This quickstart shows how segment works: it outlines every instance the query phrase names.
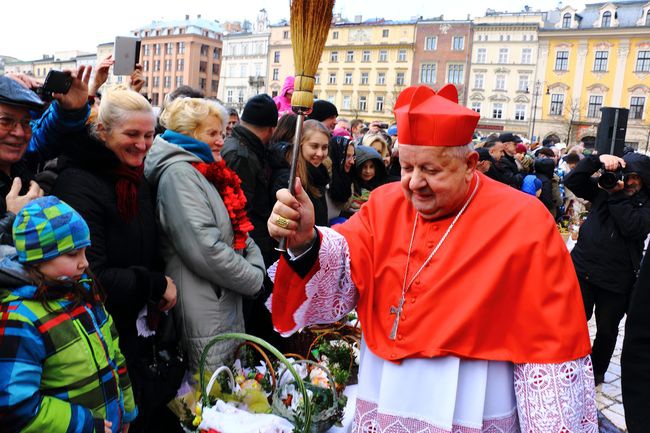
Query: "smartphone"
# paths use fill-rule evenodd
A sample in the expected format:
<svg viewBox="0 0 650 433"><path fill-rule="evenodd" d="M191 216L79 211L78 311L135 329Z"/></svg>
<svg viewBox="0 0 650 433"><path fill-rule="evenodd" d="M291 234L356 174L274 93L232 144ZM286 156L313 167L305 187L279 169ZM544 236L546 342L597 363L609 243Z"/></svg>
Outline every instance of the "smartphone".
<svg viewBox="0 0 650 433"><path fill-rule="evenodd" d="M71 74L56 70L51 70L46 77L42 88L44 92L66 94L69 90L72 84L72 78Z"/></svg>
<svg viewBox="0 0 650 433"><path fill-rule="evenodd" d="M139 38L131 37L124 37L118 36L115 40L113 57L115 61L113 68L113 75L129 75L134 71L135 67L139 60L141 42Z"/></svg>

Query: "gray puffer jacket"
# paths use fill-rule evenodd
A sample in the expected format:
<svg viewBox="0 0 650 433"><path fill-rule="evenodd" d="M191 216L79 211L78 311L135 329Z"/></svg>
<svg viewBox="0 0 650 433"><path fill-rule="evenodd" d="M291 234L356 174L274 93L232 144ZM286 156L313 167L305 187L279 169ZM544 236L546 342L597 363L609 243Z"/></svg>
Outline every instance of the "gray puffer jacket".
<svg viewBox="0 0 650 433"><path fill-rule="evenodd" d="M236 252L232 247L234 234L226 208L217 190L191 163L202 162L198 157L176 145L166 141L159 136L155 140L145 162L145 177L157 189L156 212L162 238L162 251L166 266L166 272L174 281L178 289L178 300L174 311L177 315L180 334L187 350L191 372L197 371L201 353L212 337L223 332L243 332L242 296L253 296L261 289L265 272L262 256L259 249L250 237L246 240L246 250ZM216 344L211 350L206 367L212 370L230 360L237 345L236 341L225 341Z"/></svg>

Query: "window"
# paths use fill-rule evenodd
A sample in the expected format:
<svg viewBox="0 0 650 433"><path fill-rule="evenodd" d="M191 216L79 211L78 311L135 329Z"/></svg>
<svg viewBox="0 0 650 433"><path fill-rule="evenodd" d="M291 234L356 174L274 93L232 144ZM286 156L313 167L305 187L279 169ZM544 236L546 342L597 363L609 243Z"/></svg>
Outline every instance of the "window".
<svg viewBox="0 0 650 433"><path fill-rule="evenodd" d="M499 51L498 63L508 63L508 48L500 48Z"/></svg>
<svg viewBox="0 0 650 433"><path fill-rule="evenodd" d="M169 55L172 54L173 47L172 45L174 44L170 43L166 43L165 46L165 54Z"/></svg>
<svg viewBox="0 0 650 433"><path fill-rule="evenodd" d="M420 68L420 83L430 84L434 84L436 81L436 64L422 64Z"/></svg>
<svg viewBox="0 0 650 433"><path fill-rule="evenodd" d="M448 67L447 79L447 83L457 84L458 85L463 84L464 80L464 65L460 64L449 64Z"/></svg>
<svg viewBox="0 0 650 433"><path fill-rule="evenodd" d="M207 62L205 61L201 61L199 65L199 71L202 72L206 72L207 70Z"/></svg>
<svg viewBox="0 0 650 433"><path fill-rule="evenodd" d="M238 94L237 98L239 103L243 103L244 101L244 90L243 88L239 88L238 90Z"/></svg>
<svg viewBox="0 0 650 433"><path fill-rule="evenodd" d="M380 50L379 55L379 62L387 62L388 60L388 51L386 50Z"/></svg>
<svg viewBox="0 0 650 433"><path fill-rule="evenodd" d="M171 59L167 59L165 60L164 69L166 71L171 71L172 67L172 63Z"/></svg>
<svg viewBox="0 0 650 433"><path fill-rule="evenodd" d="M611 27L611 19L612 15L611 12L607 11L603 13L602 18L601 27L605 28L606 27Z"/></svg>
<svg viewBox="0 0 650 433"><path fill-rule="evenodd" d="M568 69L568 59L569 55L568 51L559 51L556 53L555 70L556 71L567 71Z"/></svg>
<svg viewBox="0 0 650 433"><path fill-rule="evenodd" d="M405 83L405 76L404 72L397 72L396 75L396 80L395 82L397 86L403 86Z"/></svg>
<svg viewBox="0 0 650 433"><path fill-rule="evenodd" d="M477 89L483 89L484 87L484 75L481 73L476 73L474 77L474 88Z"/></svg>
<svg viewBox="0 0 650 433"><path fill-rule="evenodd" d="M332 95L331 95L327 97L327 101L331 103L331 104L335 104L335 97Z"/></svg>
<svg viewBox="0 0 650 433"><path fill-rule="evenodd" d="M532 64L532 49L530 48L525 48L523 49L522 50L521 63L524 64Z"/></svg>
<svg viewBox="0 0 650 433"><path fill-rule="evenodd" d="M159 87L160 83L159 77L158 76L154 76L153 79L153 87Z"/></svg>
<svg viewBox="0 0 650 433"><path fill-rule="evenodd" d="M367 97L365 96L361 96L359 97L358 110L363 112L367 111Z"/></svg>
<svg viewBox="0 0 650 433"><path fill-rule="evenodd" d="M505 90L506 77L505 74L496 74L495 90Z"/></svg>
<svg viewBox="0 0 650 433"><path fill-rule="evenodd" d="M152 105L157 106L159 103L159 94L157 93L153 93L152 96Z"/></svg>
<svg viewBox="0 0 650 433"><path fill-rule="evenodd" d="M639 51L637 57L635 72L650 72L650 51Z"/></svg>
<svg viewBox="0 0 650 433"><path fill-rule="evenodd" d="M206 87L206 79L204 78L200 78L199 81L199 86L201 89L205 89Z"/></svg>
<svg viewBox="0 0 650 433"><path fill-rule="evenodd" d="M226 102L228 103L232 103L233 101L233 96L234 92L232 88L228 88L230 89L227 89L227 93Z"/></svg>
<svg viewBox="0 0 650 433"><path fill-rule="evenodd" d="M216 80L211 80L211 89L213 92L217 92L218 88L218 81Z"/></svg>
<svg viewBox="0 0 650 433"><path fill-rule="evenodd" d="M177 88L183 85L183 77L181 76L177 76L175 80L175 87Z"/></svg>
<svg viewBox="0 0 650 433"><path fill-rule="evenodd" d="M285 30L284 32L283 30L283 39L289 39L289 31Z"/></svg>
<svg viewBox="0 0 650 433"><path fill-rule="evenodd" d="M272 79L277 81L278 79L279 81L279 68L273 68L272 75Z"/></svg>
<svg viewBox="0 0 650 433"><path fill-rule="evenodd" d="M646 13L645 25L648 26L650 26L650 8Z"/></svg>
<svg viewBox="0 0 650 433"><path fill-rule="evenodd" d="M146 56L150 55L150 45L146 44L144 46L144 53L142 53ZM40 73L40 68L39 71Z"/></svg>
<svg viewBox="0 0 650 433"><path fill-rule="evenodd" d="M336 84L336 73L330 73L329 76L328 83L331 84Z"/></svg>
<svg viewBox="0 0 650 433"><path fill-rule="evenodd" d="M601 118L600 108L602 108L603 96L599 95L592 95L589 97L588 110L587 117L594 118Z"/></svg>
<svg viewBox="0 0 650 433"><path fill-rule="evenodd" d="M377 84L380 85L384 85L385 83L385 72L378 72L377 77Z"/></svg>
<svg viewBox="0 0 650 433"><path fill-rule="evenodd" d="M631 119L643 119L644 108L645 102L645 97L632 97L630 104L630 115Z"/></svg>
<svg viewBox="0 0 650 433"><path fill-rule="evenodd" d="M279 63L280 61L280 51L275 51L274 54L274 63Z"/></svg>
<svg viewBox="0 0 650 433"><path fill-rule="evenodd" d="M352 84L352 73L350 72L346 72L345 75L344 80L344 84Z"/></svg>
<svg viewBox="0 0 650 433"><path fill-rule="evenodd" d="M472 102L471 107L472 110L480 114L481 110L481 102Z"/></svg>
<svg viewBox="0 0 650 433"><path fill-rule="evenodd" d="M351 105L351 97L348 95L344 95L343 98L342 108L345 110L350 110Z"/></svg>
<svg viewBox="0 0 650 433"><path fill-rule="evenodd" d="M375 111L379 112L383 112L384 108L384 97L382 96L378 96L376 97L375 106Z"/></svg>
<svg viewBox="0 0 650 433"><path fill-rule="evenodd" d="M595 56L594 67L594 71L597 72L603 72L607 71L608 55L608 51L596 51Z"/></svg>
<svg viewBox="0 0 650 433"><path fill-rule="evenodd" d="M362 54L362 62L370 62L370 51L368 50L364 50Z"/></svg>
<svg viewBox="0 0 650 433"><path fill-rule="evenodd" d="M403 62L407 61L407 51L404 49L400 49L398 52L398 60L399 62Z"/></svg>
<svg viewBox="0 0 650 433"><path fill-rule="evenodd" d="M236 65L232 64L230 64L228 70L229 72L228 77L236 77Z"/></svg>
<svg viewBox="0 0 650 433"><path fill-rule="evenodd" d="M143 63L143 71L145 72L149 71L149 60L145 60ZM36 74L39 75L41 74Z"/></svg>
<svg viewBox="0 0 650 433"><path fill-rule="evenodd" d="M212 73L218 75L219 75L219 65L217 63L213 63L212 66Z"/></svg>
<svg viewBox="0 0 650 433"><path fill-rule="evenodd" d="M563 15L562 24L562 28L567 29L571 27L571 15L570 13L566 13Z"/></svg>
<svg viewBox="0 0 650 433"><path fill-rule="evenodd" d="M501 103L495 103L493 104L492 117L494 119L501 119L503 116L503 104Z"/></svg>
<svg viewBox="0 0 650 433"><path fill-rule="evenodd" d="M382 32L382 37L385 38L389 36L389 30L387 29L383 29Z"/></svg>
<svg viewBox="0 0 650 433"><path fill-rule="evenodd" d="M330 62L334 63L338 62L338 52L336 51L332 51L330 54Z"/></svg>
<svg viewBox="0 0 650 433"><path fill-rule="evenodd" d="M153 66L153 70L156 71L160 71L160 60L154 60Z"/></svg>
<svg viewBox="0 0 650 433"><path fill-rule="evenodd" d="M160 53L160 44L154 44L154 55L159 55Z"/></svg>
<svg viewBox="0 0 650 433"><path fill-rule="evenodd" d="M529 77L528 75L519 75L518 88L519 91L528 91L528 87Z"/></svg>
<svg viewBox="0 0 650 433"><path fill-rule="evenodd" d="M333 39L338 39L339 35L339 32L337 31L333 31L332 36Z"/></svg>
<svg viewBox="0 0 650 433"><path fill-rule="evenodd" d="M525 119L526 108L525 104L517 104L515 107L515 120L524 121Z"/></svg>
<svg viewBox="0 0 650 433"><path fill-rule="evenodd" d="M217 60L218 58L219 60L219 49L215 47L214 49L213 47L213 59Z"/></svg>
<svg viewBox="0 0 650 433"><path fill-rule="evenodd" d="M184 59L180 58L181 59L177 59L177 63L176 68L177 71L183 71L184 69Z"/></svg>
<svg viewBox="0 0 650 433"><path fill-rule="evenodd" d="M170 88L171 86L171 77L169 76L165 76L164 79L164 87L166 88Z"/></svg>
<svg viewBox="0 0 650 433"><path fill-rule="evenodd" d="M430 51L436 50L437 48L437 37L426 37L425 40L425 50Z"/></svg>
<svg viewBox="0 0 650 433"><path fill-rule="evenodd" d="M367 85L369 82L369 73L367 72L362 72L361 75L361 84L363 85Z"/></svg>
<svg viewBox="0 0 650 433"><path fill-rule="evenodd" d="M178 42L177 45L177 53L179 54L183 54L185 51L185 43L183 42Z"/></svg>
<svg viewBox="0 0 650 433"><path fill-rule="evenodd" d="M476 63L486 63L487 51L487 49L485 48L478 48L477 51Z"/></svg>
<svg viewBox="0 0 650 433"><path fill-rule="evenodd" d="M464 48L464 37L462 36L454 36L452 40L452 50L463 50Z"/></svg>
<svg viewBox="0 0 650 433"><path fill-rule="evenodd" d="M347 51L346 56L346 62L354 62L354 51Z"/></svg>
<svg viewBox="0 0 650 433"><path fill-rule="evenodd" d="M209 51L209 46L202 44L200 48L200 55L203 56L207 56Z"/></svg>
<svg viewBox="0 0 650 433"><path fill-rule="evenodd" d="M558 115L556 116L562 115L563 110L564 96L563 94L552 94L551 96L550 115Z"/></svg>
<svg viewBox="0 0 650 433"><path fill-rule="evenodd" d="M320 84L320 74L315 74L315 84Z"/></svg>

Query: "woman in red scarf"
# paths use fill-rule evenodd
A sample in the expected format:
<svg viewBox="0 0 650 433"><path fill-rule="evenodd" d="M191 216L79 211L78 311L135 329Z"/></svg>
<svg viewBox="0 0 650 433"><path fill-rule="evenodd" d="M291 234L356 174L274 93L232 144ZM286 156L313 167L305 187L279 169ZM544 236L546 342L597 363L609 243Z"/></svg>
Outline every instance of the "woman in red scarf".
<svg viewBox="0 0 650 433"><path fill-rule="evenodd" d="M156 212L162 235L162 249L167 272L179 286L179 297L176 312L180 321L181 337L187 350L190 369L196 371L203 348L215 335L225 332L244 332L242 296L255 296L262 287L265 270L261 252L247 233L253 228L246 214L245 207L246 200L237 175L227 167L220 154L224 141L227 114L224 108L216 102L193 98L183 98L176 100L166 108L160 120L168 131L156 138L145 164L145 175L148 181L157 188ZM237 343L232 341L216 344L208 357L208 369L213 370L231 359Z"/></svg>

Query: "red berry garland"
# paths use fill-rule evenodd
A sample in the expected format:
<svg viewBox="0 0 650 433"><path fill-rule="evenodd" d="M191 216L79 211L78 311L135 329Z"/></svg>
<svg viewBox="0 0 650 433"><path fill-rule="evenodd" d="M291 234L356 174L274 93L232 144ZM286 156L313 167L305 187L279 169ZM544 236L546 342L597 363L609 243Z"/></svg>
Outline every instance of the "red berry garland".
<svg viewBox="0 0 650 433"><path fill-rule="evenodd" d="M244 249L246 245L247 233L253 230L253 226L248 217L245 208L246 202L246 198L241 187L241 180L234 171L227 167L224 160L208 163L191 163L206 179L216 187L227 209L230 218L234 233L233 248L236 250Z"/></svg>

